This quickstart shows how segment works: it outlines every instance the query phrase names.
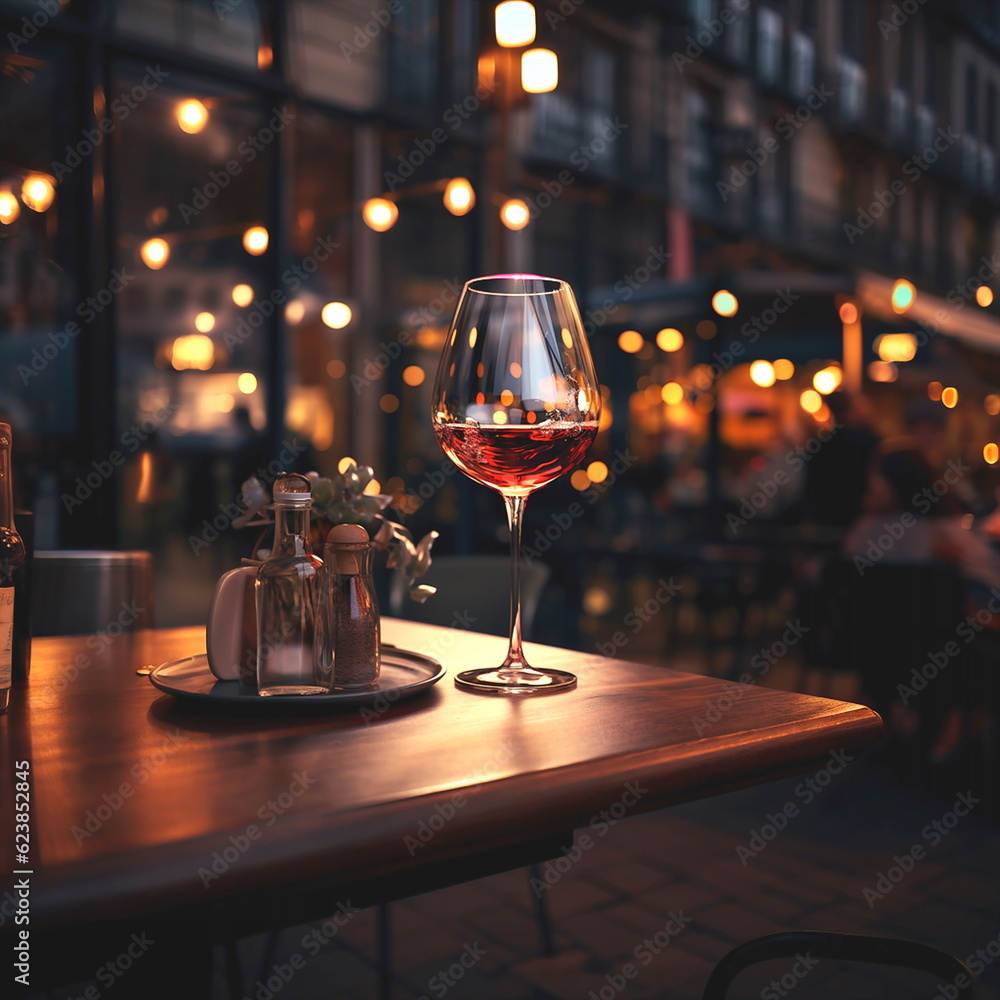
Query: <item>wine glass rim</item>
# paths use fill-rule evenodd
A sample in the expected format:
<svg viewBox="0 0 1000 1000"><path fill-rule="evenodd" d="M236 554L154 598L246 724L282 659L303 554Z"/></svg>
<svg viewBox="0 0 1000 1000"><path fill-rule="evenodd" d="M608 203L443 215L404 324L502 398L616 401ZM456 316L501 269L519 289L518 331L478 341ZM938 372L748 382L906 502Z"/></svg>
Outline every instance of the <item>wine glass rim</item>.
<svg viewBox="0 0 1000 1000"><path fill-rule="evenodd" d="M556 294L565 288L569 287L566 281L557 278L527 273L505 273L482 276L466 281L465 289L477 294L509 297L522 296L551 295ZM502 280L538 281L548 283L553 287L535 291L490 291L476 286L480 283L491 282Z"/></svg>

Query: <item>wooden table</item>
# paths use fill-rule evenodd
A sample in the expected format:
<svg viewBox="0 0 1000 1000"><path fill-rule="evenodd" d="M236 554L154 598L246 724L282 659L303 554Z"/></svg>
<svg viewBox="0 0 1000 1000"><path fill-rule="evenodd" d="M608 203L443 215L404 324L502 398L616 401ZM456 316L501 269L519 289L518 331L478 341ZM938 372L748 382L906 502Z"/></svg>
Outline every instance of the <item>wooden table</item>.
<svg viewBox="0 0 1000 1000"><path fill-rule="evenodd" d="M427 693L376 712L236 714L190 706L154 689L136 668L205 650L203 629L149 630L104 641L79 637L36 640L30 682L15 686L10 712L1 721L4 872L11 872L13 761L31 762L31 925L34 939L71 947L91 976L101 941L127 943L131 930L185 928L215 939L328 916L344 901L366 906L555 856L603 809L634 814L816 768L835 750L857 748L880 737L879 716L860 706L541 646L529 647L535 663L577 672L578 689L549 697L504 699L462 692L451 681L457 670L501 661L505 641L473 633L384 619L384 640L441 659L450 674Z"/></svg>

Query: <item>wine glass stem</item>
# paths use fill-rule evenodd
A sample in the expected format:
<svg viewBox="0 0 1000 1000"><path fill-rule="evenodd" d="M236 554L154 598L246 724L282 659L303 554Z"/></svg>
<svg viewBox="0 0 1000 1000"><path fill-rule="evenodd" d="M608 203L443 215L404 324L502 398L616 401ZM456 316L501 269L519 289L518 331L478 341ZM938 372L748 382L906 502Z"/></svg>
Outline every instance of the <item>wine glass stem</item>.
<svg viewBox="0 0 1000 1000"><path fill-rule="evenodd" d="M509 681L538 677L539 673L527 664L522 649L520 587L520 558L522 521L526 497L504 494L511 539L511 587L510 610L510 640L507 656L500 669L500 676Z"/></svg>

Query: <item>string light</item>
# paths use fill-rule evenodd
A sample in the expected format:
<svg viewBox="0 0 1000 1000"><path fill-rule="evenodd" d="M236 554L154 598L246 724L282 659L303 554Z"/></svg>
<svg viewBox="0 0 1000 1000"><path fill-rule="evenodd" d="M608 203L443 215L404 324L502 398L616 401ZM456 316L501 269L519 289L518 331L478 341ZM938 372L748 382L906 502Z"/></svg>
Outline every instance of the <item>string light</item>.
<svg viewBox="0 0 1000 1000"><path fill-rule="evenodd" d="M188 99L181 102L176 108L176 119L181 130L189 134L195 134L203 130L208 120L209 115L206 106L200 101L196 99Z"/></svg>
<svg viewBox="0 0 1000 1000"><path fill-rule="evenodd" d="M384 232L390 229L395 225L399 214L397 206L386 198L371 198L365 202L362 212L363 220L368 227L377 232Z"/></svg>
<svg viewBox="0 0 1000 1000"><path fill-rule="evenodd" d="M495 29L497 41L500 46L508 48L518 47L529 44L534 41L536 34L535 11L532 4L523 0L507 0L507 2L500 3L495 10Z"/></svg>
<svg viewBox="0 0 1000 1000"><path fill-rule="evenodd" d="M465 177L458 177L449 181L445 189L443 197L444 205L449 212L456 216L462 216L468 213L475 205L475 194L471 184Z"/></svg>
<svg viewBox="0 0 1000 1000"><path fill-rule="evenodd" d="M43 212L49 208L55 198L55 187L52 179L47 175L39 173L30 173L24 179L21 189L21 199L26 206L36 212Z"/></svg>
<svg viewBox="0 0 1000 1000"><path fill-rule="evenodd" d="M267 229L261 226L257 226L247 229L243 235L242 242L244 248L250 255L259 256L266 252L269 242L269 235Z"/></svg>
<svg viewBox="0 0 1000 1000"><path fill-rule="evenodd" d="M9 224L16 220L20 214L20 205L15 195L8 189L0 190L0 223Z"/></svg>
<svg viewBox="0 0 1000 1000"><path fill-rule="evenodd" d="M521 84L524 91L528 93L537 94L547 93L555 90L558 84L558 57L552 50L541 48L536 48L524 52L521 59Z"/></svg>
<svg viewBox="0 0 1000 1000"><path fill-rule="evenodd" d="M140 257L147 267L154 270L161 269L168 261L170 254L169 244L163 238L153 238L143 243L140 249Z"/></svg>
<svg viewBox="0 0 1000 1000"><path fill-rule="evenodd" d="M332 329L342 329L350 323L353 315L351 308L345 303L341 302L330 302L325 305L321 311L321 320L328 327Z"/></svg>
<svg viewBox="0 0 1000 1000"><path fill-rule="evenodd" d="M530 220L530 213L527 205L522 199L509 199L503 205L500 212L500 217L504 226L513 231L518 231L524 229Z"/></svg>

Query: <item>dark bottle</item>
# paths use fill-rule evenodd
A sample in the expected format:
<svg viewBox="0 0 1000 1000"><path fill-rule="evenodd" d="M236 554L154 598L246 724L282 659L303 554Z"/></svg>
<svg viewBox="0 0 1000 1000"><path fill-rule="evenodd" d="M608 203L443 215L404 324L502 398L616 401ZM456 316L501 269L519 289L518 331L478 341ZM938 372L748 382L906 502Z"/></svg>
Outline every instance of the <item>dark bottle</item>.
<svg viewBox="0 0 1000 1000"><path fill-rule="evenodd" d="M378 683L380 672L380 618L372 577L372 547L366 528L355 524L341 524L332 528L328 534L324 552L324 572L326 583L325 616L325 659L333 659L333 690L350 690L372 688Z"/></svg>
<svg viewBox="0 0 1000 1000"><path fill-rule="evenodd" d="M24 544L15 527L11 467L12 434L9 424L0 423L0 713L6 712L9 705L12 671L15 663L21 665L27 656L28 639L24 629L15 627L21 623L21 614L15 619L15 606L26 602L23 584L23 576L26 557ZM25 668L19 665L19 673Z"/></svg>

